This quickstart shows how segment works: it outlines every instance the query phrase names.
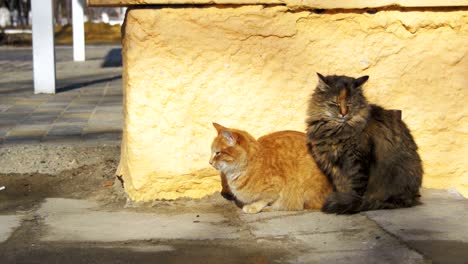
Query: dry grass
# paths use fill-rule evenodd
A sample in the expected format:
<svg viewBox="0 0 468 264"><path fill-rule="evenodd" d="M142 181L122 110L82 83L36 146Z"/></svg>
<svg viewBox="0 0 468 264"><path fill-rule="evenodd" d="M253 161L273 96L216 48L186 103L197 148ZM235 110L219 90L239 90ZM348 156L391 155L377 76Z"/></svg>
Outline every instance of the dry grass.
<svg viewBox="0 0 468 264"><path fill-rule="evenodd" d="M114 25L114 26L104 23L91 23L87 22L85 25L85 41L87 44L106 43L120 43L121 35L121 25ZM30 46L32 43L32 35L27 33L21 34L2 34L0 31L0 45ZM54 32L55 30L55 44L72 44L72 25L66 25L64 26L56 26Z"/></svg>

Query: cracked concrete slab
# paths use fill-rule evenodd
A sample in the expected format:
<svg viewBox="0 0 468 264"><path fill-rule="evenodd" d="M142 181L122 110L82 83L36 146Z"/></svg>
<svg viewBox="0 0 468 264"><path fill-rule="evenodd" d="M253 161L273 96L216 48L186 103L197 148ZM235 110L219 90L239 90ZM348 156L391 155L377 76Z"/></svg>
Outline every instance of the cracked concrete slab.
<svg viewBox="0 0 468 264"><path fill-rule="evenodd" d="M463 197L452 190L441 190L425 189L422 194L422 205L411 208L395 210L384 210L367 212L366 215L386 231L397 237L436 263L467 263L468 257L468 221L468 200Z"/></svg>
<svg viewBox="0 0 468 264"><path fill-rule="evenodd" d="M41 237L41 241L91 241L108 242L133 240L166 239L204 240L221 239L235 239L239 237L238 228L224 224L228 221L224 216L216 213L192 214L188 213L168 215L149 213L124 212L120 211L114 212L96 211L97 205L89 201L68 199L48 198L38 211L39 216L43 218L43 222L46 226L45 234Z"/></svg>
<svg viewBox="0 0 468 264"><path fill-rule="evenodd" d="M297 260L293 261L293 263L318 263L349 264L361 264L365 263L380 264L399 264L426 263L420 255L414 251L397 248L396 251L388 251L392 248L382 248L379 250L366 250L344 251L313 252L298 256Z"/></svg>
<svg viewBox="0 0 468 264"><path fill-rule="evenodd" d="M405 245L383 231L377 227L370 225L363 225L362 229L357 229L349 231L339 231L327 233L318 233L305 235L295 236L297 240L310 247L309 252L298 256L297 262L302 263L387 263L423 263L425 258Z"/></svg>
<svg viewBox="0 0 468 264"><path fill-rule="evenodd" d="M287 212L268 212L251 215L233 207L213 208L204 203L179 201L178 207L154 208L147 210L107 208L93 201L58 198L48 198L38 208L21 218L27 220L15 232L15 236L3 243L3 253L7 253L6 263L16 263L20 260L28 260L43 256L48 260L55 259L58 253L64 261L72 254L77 261L87 256L91 263L114 263L116 259L124 258L129 261L135 257L143 259L171 260L176 263L327 263L466 263L468 244L467 229L467 200L452 191L423 190L423 205L407 209L373 211L349 216L328 215L317 211ZM31 245L35 248L22 247L18 252L18 245ZM191 209L180 211L184 206ZM253 261L243 261L248 258Z"/></svg>
<svg viewBox="0 0 468 264"><path fill-rule="evenodd" d="M254 215L242 215L241 218L248 223L254 236L266 239L270 238L287 238L305 247L304 252L297 255L295 259L291 260L292 263L363 263L363 259L367 263L420 263L424 262L423 256L408 248L399 241L381 229L373 222L363 215L340 216L324 214L320 212L308 212L299 214L271 212Z"/></svg>
<svg viewBox="0 0 468 264"><path fill-rule="evenodd" d="M367 218L362 215L345 216L341 215L329 215L318 212L311 212L289 215L282 213L268 212L266 213L261 213L255 216L249 215L241 215L241 219L250 223L254 235L258 237L268 237L287 236L319 232L322 233L339 231L362 229L362 224L368 222ZM261 221L257 221L253 219L261 219Z"/></svg>
<svg viewBox="0 0 468 264"><path fill-rule="evenodd" d="M16 215L0 215L0 243L1 243L7 240L17 227L19 227L21 222L21 217Z"/></svg>

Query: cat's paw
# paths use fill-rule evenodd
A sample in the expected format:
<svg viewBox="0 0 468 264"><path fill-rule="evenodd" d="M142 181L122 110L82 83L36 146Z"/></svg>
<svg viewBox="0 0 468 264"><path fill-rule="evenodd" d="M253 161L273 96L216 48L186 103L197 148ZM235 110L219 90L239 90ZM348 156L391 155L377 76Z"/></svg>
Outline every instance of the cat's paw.
<svg viewBox="0 0 468 264"><path fill-rule="evenodd" d="M242 209L244 213L254 214L259 212L263 209L262 208L254 204L250 204L248 205L244 205Z"/></svg>

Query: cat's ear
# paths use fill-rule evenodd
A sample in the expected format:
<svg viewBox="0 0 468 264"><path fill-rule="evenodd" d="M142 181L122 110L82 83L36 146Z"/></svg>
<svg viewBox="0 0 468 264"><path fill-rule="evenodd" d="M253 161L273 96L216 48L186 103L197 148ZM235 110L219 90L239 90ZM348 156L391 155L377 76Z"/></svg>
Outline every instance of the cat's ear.
<svg viewBox="0 0 468 264"><path fill-rule="evenodd" d="M226 140L230 146L234 146L235 145L237 141L236 137L231 131L227 130L222 130L222 132L221 132L223 136Z"/></svg>
<svg viewBox="0 0 468 264"><path fill-rule="evenodd" d="M319 81L321 81L325 83L326 83L325 78L323 75L317 72L318 73L316 73L319 79Z"/></svg>
<svg viewBox="0 0 468 264"><path fill-rule="evenodd" d="M225 127L217 123L214 122L212 123L215 129L217 130L218 134L221 133L222 130L227 128L225 128Z"/></svg>
<svg viewBox="0 0 468 264"><path fill-rule="evenodd" d="M230 146L234 146L236 144L237 140L237 136L227 128L217 123L214 122L212 123L215 129L217 130L218 134L222 134L222 136L223 136Z"/></svg>
<svg viewBox="0 0 468 264"><path fill-rule="evenodd" d="M356 88L359 87L361 87L369 78L370 77L366 75L361 77L360 77L355 80L354 83Z"/></svg>
<svg viewBox="0 0 468 264"><path fill-rule="evenodd" d="M326 91L329 87L324 76L317 72L317 74L319 82L317 88L318 89L323 90L321 91Z"/></svg>

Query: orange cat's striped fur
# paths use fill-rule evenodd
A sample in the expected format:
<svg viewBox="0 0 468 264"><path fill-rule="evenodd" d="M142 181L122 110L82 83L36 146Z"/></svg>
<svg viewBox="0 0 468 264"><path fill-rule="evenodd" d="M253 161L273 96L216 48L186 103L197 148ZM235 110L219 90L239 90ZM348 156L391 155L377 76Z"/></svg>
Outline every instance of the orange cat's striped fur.
<svg viewBox="0 0 468 264"><path fill-rule="evenodd" d="M213 122L218 134L211 146L212 154L210 160L210 164L221 172L223 180L223 192L230 191L243 206L242 210L247 213L256 213L265 209L282 210L318 209L322 207L325 198L331 191L331 186L326 177L318 168L308 152L306 145L306 134L295 131L280 131L261 137L257 140L245 131L227 128Z"/></svg>

